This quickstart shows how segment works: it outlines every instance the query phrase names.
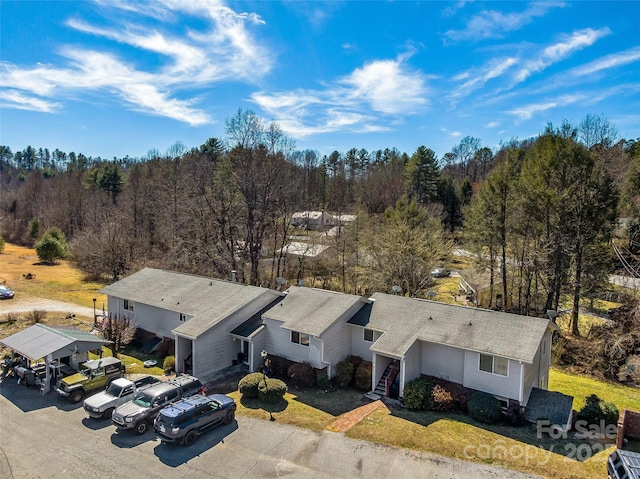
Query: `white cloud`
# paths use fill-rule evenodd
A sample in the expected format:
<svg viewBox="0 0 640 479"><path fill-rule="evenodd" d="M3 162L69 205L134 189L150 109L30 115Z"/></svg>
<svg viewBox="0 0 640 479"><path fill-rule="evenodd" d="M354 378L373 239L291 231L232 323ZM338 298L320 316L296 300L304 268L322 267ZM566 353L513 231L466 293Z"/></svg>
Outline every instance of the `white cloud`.
<svg viewBox="0 0 640 479"><path fill-rule="evenodd" d="M498 121L493 121L484 125L484 128L489 129L497 128L501 123Z"/></svg>
<svg viewBox="0 0 640 479"><path fill-rule="evenodd" d="M388 130L389 121L424 110L428 102L427 97L426 77L420 72L409 69L404 62L409 55L401 55L395 60L376 60L356 69L350 74L335 81L322 90L300 89L270 94L263 92L257 92L251 95L251 99L278 122L285 132L298 138L317 133L324 133L345 130L361 132L384 131Z"/></svg>
<svg viewBox="0 0 640 479"><path fill-rule="evenodd" d="M116 18L99 27L78 18L69 19L65 24L74 30L159 55L158 66L154 67L125 61L115 54L76 47L60 47L59 53L64 62L57 65L26 67L5 63L0 65L1 72L0 87L9 88L22 92L23 97L41 96L51 110L60 106L59 101L67 97L79 98L79 92L88 91L117 96L129 104L132 109L170 118L193 125L202 125L211 121L210 116L197 107L198 98L178 99L179 92L188 87L209 87L221 80L238 79L253 83L271 69L271 53L253 38L247 26L265 23L259 16L249 13L237 13L218 1L196 0L185 2L174 0L135 1L111 0L100 4L106 9L116 12ZM185 16L196 16L204 25L198 30L180 28L180 19Z"/></svg>
<svg viewBox="0 0 640 479"><path fill-rule="evenodd" d="M569 73L574 76L582 76L608 69L615 68L634 62L640 61L640 47L635 47L625 51L608 55L581 66L572 69Z"/></svg>
<svg viewBox="0 0 640 479"><path fill-rule="evenodd" d="M482 88L485 84L491 80L501 76L517 63L517 58L509 57L490 61L480 69L475 69L464 72L455 76L453 80L466 80L463 84L453 90L449 97L451 99L456 100L467 96L475 90Z"/></svg>
<svg viewBox="0 0 640 479"><path fill-rule="evenodd" d="M507 112L521 120L529 120L536 114L544 112L554 108L566 106L584 101L589 97L583 94L574 94L570 95L563 95L554 100L538 103L531 104L510 110Z"/></svg>
<svg viewBox="0 0 640 479"><path fill-rule="evenodd" d="M461 30L450 30L445 33L446 37L454 41L469 40L479 40L491 38L501 38L504 33L517 30L529 23L536 17L544 16L551 8L560 7L564 7L565 2L535 2L529 4L526 10L521 12L505 13L493 10L484 10L477 15L472 17L468 22L465 29Z"/></svg>
<svg viewBox="0 0 640 479"><path fill-rule="evenodd" d="M611 31L607 28L596 30L589 28L573 32L570 36L566 36L563 40L547 47L539 54L537 58L527 62L518 72L515 78L517 83L523 81L533 74L541 71L553 64L564 59L576 51L592 45L599 39L611 33Z"/></svg>
<svg viewBox="0 0 640 479"><path fill-rule="evenodd" d="M31 96L27 95L15 90L5 90L0 92L0 105L4 108L9 108L33 111L49 113L53 112L58 109L60 105L57 103L44 100Z"/></svg>

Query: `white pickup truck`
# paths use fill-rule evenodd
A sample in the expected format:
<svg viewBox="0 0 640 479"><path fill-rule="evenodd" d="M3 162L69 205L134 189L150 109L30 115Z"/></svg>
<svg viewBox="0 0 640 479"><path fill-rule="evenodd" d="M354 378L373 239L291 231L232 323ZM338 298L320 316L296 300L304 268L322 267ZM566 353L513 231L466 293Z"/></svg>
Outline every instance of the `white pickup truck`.
<svg viewBox="0 0 640 479"><path fill-rule="evenodd" d="M107 389L95 395L88 398L84 402L84 408L91 418L97 418L110 419L113 412L116 407L128 401L132 400L137 392L153 384L161 382L161 380L154 376L149 375L131 380L123 378L119 378L111 382Z"/></svg>

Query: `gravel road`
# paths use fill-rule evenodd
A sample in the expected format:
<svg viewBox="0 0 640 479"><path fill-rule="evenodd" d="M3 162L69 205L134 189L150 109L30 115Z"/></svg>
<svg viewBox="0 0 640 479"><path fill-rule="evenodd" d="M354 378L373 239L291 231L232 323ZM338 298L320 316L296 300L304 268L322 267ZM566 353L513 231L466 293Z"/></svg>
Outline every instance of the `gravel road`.
<svg viewBox="0 0 640 479"><path fill-rule="evenodd" d="M56 312L70 314L92 318L94 314L94 307L86 307L70 303L42 298L16 298L9 300L4 300L0 302L0 316L9 313L23 313L35 310L44 310L50 312Z"/></svg>

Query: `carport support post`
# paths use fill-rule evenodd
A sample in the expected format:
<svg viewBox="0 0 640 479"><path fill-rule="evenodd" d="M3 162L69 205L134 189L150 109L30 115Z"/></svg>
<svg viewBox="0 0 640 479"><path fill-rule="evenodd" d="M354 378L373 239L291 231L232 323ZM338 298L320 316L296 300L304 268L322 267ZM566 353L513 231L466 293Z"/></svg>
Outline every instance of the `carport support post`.
<svg viewBox="0 0 640 479"><path fill-rule="evenodd" d="M96 309L96 303L97 299L95 298L93 298L93 304L94 322L94 327L97 326Z"/></svg>

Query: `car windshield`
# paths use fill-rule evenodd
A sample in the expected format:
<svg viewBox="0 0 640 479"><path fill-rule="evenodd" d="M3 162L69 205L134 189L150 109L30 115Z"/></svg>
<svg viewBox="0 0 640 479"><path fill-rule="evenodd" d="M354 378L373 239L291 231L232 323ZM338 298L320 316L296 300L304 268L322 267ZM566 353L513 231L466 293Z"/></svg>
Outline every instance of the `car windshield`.
<svg viewBox="0 0 640 479"><path fill-rule="evenodd" d="M153 401L153 398L147 394L143 393L141 393L137 395L133 401L136 404L145 407L150 407Z"/></svg>
<svg viewBox="0 0 640 479"><path fill-rule="evenodd" d="M87 377L90 377L92 370L92 369L86 367L82 367L80 371L80 373Z"/></svg>
<svg viewBox="0 0 640 479"><path fill-rule="evenodd" d="M112 383L108 386L108 387L106 391L107 394L115 397L119 397L122 390L122 386Z"/></svg>

